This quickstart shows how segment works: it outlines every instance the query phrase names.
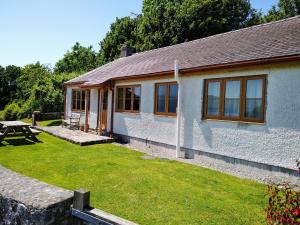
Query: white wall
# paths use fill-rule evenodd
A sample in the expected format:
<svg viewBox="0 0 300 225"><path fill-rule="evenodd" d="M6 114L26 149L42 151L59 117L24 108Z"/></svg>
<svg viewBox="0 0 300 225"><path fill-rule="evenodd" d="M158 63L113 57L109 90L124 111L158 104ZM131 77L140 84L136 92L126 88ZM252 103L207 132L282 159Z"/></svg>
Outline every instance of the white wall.
<svg viewBox="0 0 300 225"><path fill-rule="evenodd" d="M248 160L286 167L295 168L295 160L300 158L300 63L282 66L268 66L245 69L241 71L228 71L221 73L208 73L184 77L182 81L182 113L181 142L183 147L230 156ZM249 124L233 122L210 121L202 120L203 80L208 78L257 75L268 74L267 80L266 119L265 124ZM142 84L141 112L137 114L123 113L114 112L114 133L126 135L150 140L168 144L175 145L176 118L172 117L158 116L153 114L154 108L154 84L157 82L170 81L170 79L165 80L146 80L139 82L128 82L117 83L117 85L128 84Z"/></svg>
<svg viewBox="0 0 300 225"><path fill-rule="evenodd" d="M67 117L71 116L72 108L72 89L71 87L67 87L66 94L66 113L67 111L66 115Z"/></svg>
<svg viewBox="0 0 300 225"><path fill-rule="evenodd" d="M92 129L96 129L97 128L97 124L98 108L98 89L91 89L90 94L90 106L89 119L89 123L88 123L90 128Z"/></svg>

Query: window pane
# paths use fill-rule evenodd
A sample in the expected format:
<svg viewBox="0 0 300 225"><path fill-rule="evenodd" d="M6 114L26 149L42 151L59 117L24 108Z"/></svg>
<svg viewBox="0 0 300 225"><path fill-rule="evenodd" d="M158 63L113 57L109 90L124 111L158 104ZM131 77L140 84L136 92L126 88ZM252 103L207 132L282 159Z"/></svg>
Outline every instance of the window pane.
<svg viewBox="0 0 300 225"><path fill-rule="evenodd" d="M139 87L135 87L134 90L134 97L133 110L135 111L139 111L140 109L140 102L141 92L141 88Z"/></svg>
<svg viewBox="0 0 300 225"><path fill-rule="evenodd" d="M165 105L166 89L166 85L159 85L157 88L157 112L165 112Z"/></svg>
<svg viewBox="0 0 300 225"><path fill-rule="evenodd" d="M122 110L123 108L123 102L124 94L123 90L125 89L122 88L118 88L117 94L118 92L117 97L118 95L117 99L118 97L117 101L118 101L117 105L119 110Z"/></svg>
<svg viewBox="0 0 300 225"><path fill-rule="evenodd" d="M106 89L103 94L103 110L107 110L108 104L108 92Z"/></svg>
<svg viewBox="0 0 300 225"><path fill-rule="evenodd" d="M170 113L176 113L177 105L178 88L178 85L177 84L173 84L169 86L169 94L168 111Z"/></svg>
<svg viewBox="0 0 300 225"><path fill-rule="evenodd" d="M132 88L125 88L125 110L131 110L131 98Z"/></svg>
<svg viewBox="0 0 300 225"><path fill-rule="evenodd" d="M215 116L219 115L219 111L220 95L220 82L209 82L208 85L208 94L207 111L207 115L211 116Z"/></svg>
<svg viewBox="0 0 300 225"><path fill-rule="evenodd" d="M76 99L72 101L72 109L76 109Z"/></svg>
<svg viewBox="0 0 300 225"><path fill-rule="evenodd" d="M82 100L81 105L81 109L84 110L85 110L85 91L80 92L82 93L82 99L81 97ZM79 99L80 101L80 95L78 95Z"/></svg>
<svg viewBox="0 0 300 225"><path fill-rule="evenodd" d="M230 117L238 117L240 114L240 81L226 81L225 98L225 102L224 115Z"/></svg>
<svg viewBox="0 0 300 225"><path fill-rule="evenodd" d="M246 104L245 117L250 118L258 119L263 117L262 112L262 96L263 84L263 80L261 79L257 79L259 80L247 80L246 93Z"/></svg>

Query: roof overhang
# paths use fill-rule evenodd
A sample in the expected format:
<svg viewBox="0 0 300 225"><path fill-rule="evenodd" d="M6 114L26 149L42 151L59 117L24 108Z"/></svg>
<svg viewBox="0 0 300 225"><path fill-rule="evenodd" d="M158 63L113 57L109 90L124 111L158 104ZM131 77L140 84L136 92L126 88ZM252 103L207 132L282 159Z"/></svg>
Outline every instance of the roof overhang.
<svg viewBox="0 0 300 225"><path fill-rule="evenodd" d="M284 62L289 62L296 61L300 60L300 53L295 55L286 56L282 57L264 58L259 59L242 61L230 63L216 64L215 65L203 66L188 68L184 68L180 69L180 76L183 76L196 73L197 72L207 71L214 70L220 70L238 68L250 66L261 65ZM153 73L135 75L131 75L118 77L114 77L101 83L91 83L86 81L76 82L67 82L62 85L77 85L82 88L94 88L98 87L100 88L106 86L105 83L112 81L124 80L135 79L146 79L144 78L151 79L160 76L165 77L174 75L174 70L170 70L168 71L164 71Z"/></svg>

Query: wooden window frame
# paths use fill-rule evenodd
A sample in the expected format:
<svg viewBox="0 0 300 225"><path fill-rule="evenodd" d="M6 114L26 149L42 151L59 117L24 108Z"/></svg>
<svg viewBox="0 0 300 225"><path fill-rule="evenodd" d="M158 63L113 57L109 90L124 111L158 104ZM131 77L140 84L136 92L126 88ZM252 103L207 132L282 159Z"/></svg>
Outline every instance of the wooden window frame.
<svg viewBox="0 0 300 225"><path fill-rule="evenodd" d="M170 116L174 117L177 116L177 113L174 113L168 112L169 108L169 104L170 86L173 85L178 85L178 83L176 82L163 82L159 83L155 83L154 101L154 113L155 115ZM166 89L165 104L165 112L159 112L157 111L158 97L158 87L162 85L166 85Z"/></svg>
<svg viewBox="0 0 300 225"><path fill-rule="evenodd" d="M138 85L132 85L116 86L116 107L115 111L118 112L136 113L139 113L141 108L141 107L142 89L140 84L136 84ZM135 110L133 109L134 105L134 100L135 88L138 87L139 87L141 92L140 94L139 103L139 110ZM131 100L130 110L126 110L125 108L126 92L126 88L131 88L132 90L131 96L130 100ZM119 107L119 101L118 97L119 89L122 89L123 95L123 101L122 99L123 106L121 110Z"/></svg>
<svg viewBox="0 0 300 225"><path fill-rule="evenodd" d="M83 100L82 98L83 94L81 93L85 92L85 96L87 94L85 90L77 88L78 89L72 89L72 111L77 112L81 112L85 111L85 106L83 107ZM76 108L73 108L73 100L74 102L73 96L73 92L75 92L76 98ZM79 90L80 92L80 105L78 108L77 103L78 99L79 99L77 95L78 93ZM85 102L85 98L84 101ZM84 104L85 105L87 103Z"/></svg>
<svg viewBox="0 0 300 225"><path fill-rule="evenodd" d="M206 79L204 83L204 88L203 115L202 119L209 119L229 121L246 122L261 123L265 123L266 91L266 83L267 75L254 75L252 76L244 76L236 77L220 78ZM262 118L257 119L253 118L248 118L245 116L246 102L247 80L262 80L262 109L261 115L262 113ZM225 103L225 99L226 81L240 81L240 113L238 117L232 117L224 116ZM219 111L219 115L215 116L209 115L207 114L208 108L208 84L211 82L220 82L220 94Z"/></svg>

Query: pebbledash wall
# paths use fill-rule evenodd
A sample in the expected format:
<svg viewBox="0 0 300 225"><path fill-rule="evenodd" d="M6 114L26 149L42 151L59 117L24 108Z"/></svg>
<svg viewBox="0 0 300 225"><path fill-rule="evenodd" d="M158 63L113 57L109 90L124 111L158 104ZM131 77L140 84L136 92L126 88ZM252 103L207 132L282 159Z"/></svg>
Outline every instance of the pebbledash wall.
<svg viewBox="0 0 300 225"><path fill-rule="evenodd" d="M182 113L181 136L181 146L185 149L187 157L199 153L208 153L250 161L287 168L296 169L295 159L300 159L300 63L281 64L246 68L241 70L237 70L218 72L208 72L191 76L182 77ZM203 91L204 79L211 78L258 75L267 74L266 118L264 124L243 123L224 121L202 120ZM114 112L114 133L118 134L126 138L146 143L148 141L166 144L165 146L174 149L175 141L176 121L175 117L158 116L153 114L154 108L154 85L158 82L171 81L174 79L161 79L157 80L149 80L130 82L117 82L116 85L137 84L141 84L142 88L141 107L141 112L136 114Z"/></svg>

